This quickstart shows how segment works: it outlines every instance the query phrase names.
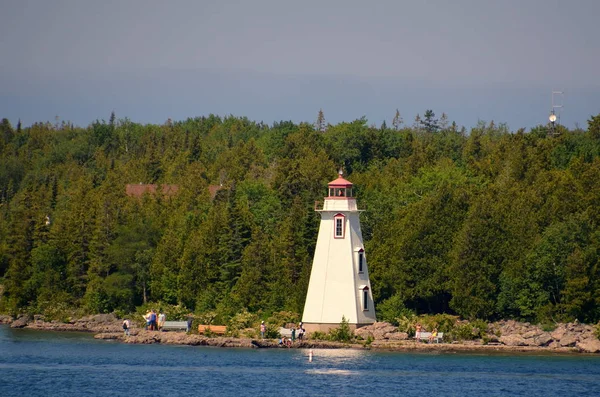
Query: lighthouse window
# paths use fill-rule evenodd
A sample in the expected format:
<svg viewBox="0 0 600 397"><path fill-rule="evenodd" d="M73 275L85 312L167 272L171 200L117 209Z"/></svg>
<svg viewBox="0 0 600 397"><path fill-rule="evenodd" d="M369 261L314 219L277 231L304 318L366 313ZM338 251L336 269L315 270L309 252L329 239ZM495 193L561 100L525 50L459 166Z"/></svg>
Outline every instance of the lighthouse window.
<svg viewBox="0 0 600 397"><path fill-rule="evenodd" d="M342 215L341 213L334 216L334 238L344 238L344 222L345 218L343 214Z"/></svg>
<svg viewBox="0 0 600 397"><path fill-rule="evenodd" d="M362 292L363 292L363 310L366 311L368 310L368 304L369 292L368 288L364 288Z"/></svg>
<svg viewBox="0 0 600 397"><path fill-rule="evenodd" d="M363 272L364 262L364 257L363 252L359 252L358 255L358 269L359 273L361 273Z"/></svg>
<svg viewBox="0 0 600 397"><path fill-rule="evenodd" d="M339 218L337 218L336 221L336 237L343 237L343 219Z"/></svg>

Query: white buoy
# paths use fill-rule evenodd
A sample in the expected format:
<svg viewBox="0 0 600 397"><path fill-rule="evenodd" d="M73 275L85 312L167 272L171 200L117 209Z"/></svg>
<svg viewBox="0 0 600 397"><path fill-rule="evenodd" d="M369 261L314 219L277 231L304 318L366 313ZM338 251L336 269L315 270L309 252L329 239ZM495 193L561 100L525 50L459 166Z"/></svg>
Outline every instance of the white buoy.
<svg viewBox="0 0 600 397"><path fill-rule="evenodd" d="M313 358L313 353L312 349L310 350L309 351L309 362L312 362Z"/></svg>

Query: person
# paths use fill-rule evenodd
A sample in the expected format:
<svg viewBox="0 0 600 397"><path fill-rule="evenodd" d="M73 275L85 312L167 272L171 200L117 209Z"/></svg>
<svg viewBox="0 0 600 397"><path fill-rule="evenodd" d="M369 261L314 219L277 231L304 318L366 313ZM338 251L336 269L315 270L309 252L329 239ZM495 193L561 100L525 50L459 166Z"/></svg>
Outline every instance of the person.
<svg viewBox="0 0 600 397"><path fill-rule="evenodd" d="M438 331L437 333L437 328L434 328L430 336L429 337L429 343L430 343L436 339L437 337Z"/></svg>
<svg viewBox="0 0 600 397"><path fill-rule="evenodd" d="M152 309L151 314L151 330L157 331L157 317L156 313L154 309Z"/></svg>
<svg viewBox="0 0 600 397"><path fill-rule="evenodd" d="M298 338L299 340L303 340L305 332L305 330L304 329L300 327L298 331Z"/></svg>
<svg viewBox="0 0 600 397"><path fill-rule="evenodd" d="M163 308L159 309L158 322L158 330L161 331L162 331L162 329L166 320L166 316L163 312L162 309Z"/></svg>
<svg viewBox="0 0 600 397"><path fill-rule="evenodd" d="M129 327L130 329L130 321L128 319L124 319L123 324L124 336L129 336L130 334Z"/></svg>
<svg viewBox="0 0 600 397"><path fill-rule="evenodd" d="M422 327L420 323L417 323L416 325L415 340L416 338L417 342L420 342L421 333L422 331Z"/></svg>
<svg viewBox="0 0 600 397"><path fill-rule="evenodd" d="M295 327L292 327L291 336L291 341L294 342L295 342L296 338L296 331Z"/></svg>
<svg viewBox="0 0 600 397"><path fill-rule="evenodd" d="M266 326L264 321L261 321L260 329L261 339L264 339L266 331Z"/></svg>
<svg viewBox="0 0 600 397"><path fill-rule="evenodd" d="M145 330L151 330L152 323L151 320L151 311L149 310L144 316L145 322L146 320L146 325Z"/></svg>

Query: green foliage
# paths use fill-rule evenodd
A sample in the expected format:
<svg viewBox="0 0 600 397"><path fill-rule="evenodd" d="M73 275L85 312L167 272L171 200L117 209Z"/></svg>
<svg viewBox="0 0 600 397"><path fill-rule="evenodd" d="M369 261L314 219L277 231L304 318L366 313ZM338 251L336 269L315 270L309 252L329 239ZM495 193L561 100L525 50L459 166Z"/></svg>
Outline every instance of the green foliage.
<svg viewBox="0 0 600 397"><path fill-rule="evenodd" d="M434 315L422 316L418 319L425 330L430 331L437 327L438 332L451 332L456 325L459 317L455 316L446 314L436 314Z"/></svg>
<svg viewBox="0 0 600 397"><path fill-rule="evenodd" d="M328 334L324 332L320 331L315 331L311 333L310 332L309 339L318 340L328 340L329 338Z"/></svg>
<svg viewBox="0 0 600 397"><path fill-rule="evenodd" d="M328 340L343 342L349 342L353 338L353 334L349 327L348 320L343 316L339 327L331 329L328 336Z"/></svg>
<svg viewBox="0 0 600 397"><path fill-rule="evenodd" d="M382 321L388 322L394 325L398 326L401 321L407 317L411 317L414 313L413 311L405 307L401 297L399 294L397 294L385 300L377 305L377 315L379 320Z"/></svg>
<svg viewBox="0 0 600 397"><path fill-rule="evenodd" d="M269 324L278 327L284 327L290 323L294 323L294 324L298 323L300 319L300 315L297 313L289 311L280 311L278 312L272 313L270 317L265 322Z"/></svg>
<svg viewBox="0 0 600 397"><path fill-rule="evenodd" d="M243 310L232 317L227 324L227 330L229 334L234 335L239 335L240 331L244 330L248 328L256 327L259 322L259 318L257 314L251 313L246 310Z"/></svg>
<svg viewBox="0 0 600 397"><path fill-rule="evenodd" d="M512 132L505 125L482 121L469 131L428 109L411 127L404 125L398 110L392 128L371 126L365 118L333 125L323 122L316 130L312 124L281 121L270 126L241 117L211 115L157 125L143 125L111 115L107 122L99 120L84 129L68 124L38 123L14 128L6 118L0 122L0 311L15 314L28 311L63 320L72 311L128 313L161 304L170 319L194 313L205 324L230 324L232 331L256 327L258 318L269 320L269 335L274 336L279 326L300 321L320 222L312 204L326 195L326 186L341 165L352 183L362 212L360 221L377 315L411 334L417 321L446 333L453 327L451 318L420 317L424 314L452 313L468 319L514 318L545 323L574 320L595 323L600 319L600 184L600 115L590 117L587 131L561 128L558 135L550 135L544 125ZM126 185L157 183L157 193L127 196ZM161 194L161 184L178 185L177 194ZM473 337L467 327L458 334Z"/></svg>

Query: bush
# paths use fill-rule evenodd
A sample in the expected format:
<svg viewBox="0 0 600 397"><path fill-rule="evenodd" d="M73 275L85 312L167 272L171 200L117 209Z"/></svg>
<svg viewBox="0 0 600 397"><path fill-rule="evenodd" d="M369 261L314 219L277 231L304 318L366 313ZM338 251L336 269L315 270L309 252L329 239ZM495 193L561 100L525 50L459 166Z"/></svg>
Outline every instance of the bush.
<svg viewBox="0 0 600 397"><path fill-rule="evenodd" d="M551 332L555 330L557 326L557 324L553 322L546 322L541 324L540 323L540 328L545 332Z"/></svg>
<svg viewBox="0 0 600 397"><path fill-rule="evenodd" d="M227 331L233 336L239 335L239 331L248 328L254 327L259 322L257 314L250 313L245 309L233 316L229 321L227 325Z"/></svg>
<svg viewBox="0 0 600 397"><path fill-rule="evenodd" d="M332 329L329 333L329 340L336 341L344 342L348 342L352 339L353 335L350 329L349 324L347 319L343 316L339 327Z"/></svg>
<svg viewBox="0 0 600 397"><path fill-rule="evenodd" d="M328 335L325 333L320 331L316 331L310 334L310 339L319 340L328 340Z"/></svg>
<svg viewBox="0 0 600 397"><path fill-rule="evenodd" d="M486 343L490 340L487 336L487 331L488 325L485 321L481 320L476 320L471 322L466 321L464 322L458 322L450 332L449 331L450 335L453 340L468 340L483 339L483 342Z"/></svg>
<svg viewBox="0 0 600 397"><path fill-rule="evenodd" d="M415 317L415 312L405 307L404 302L400 296L397 294L383 301L377 305L377 314L379 318L379 321L383 321L388 322L396 326L398 326L401 319L406 318Z"/></svg>
<svg viewBox="0 0 600 397"><path fill-rule="evenodd" d="M300 316L298 313L287 311L281 311L279 312L274 312L266 321L266 323L277 327L277 328L281 327L285 327L289 323L293 323L295 324L299 322Z"/></svg>

